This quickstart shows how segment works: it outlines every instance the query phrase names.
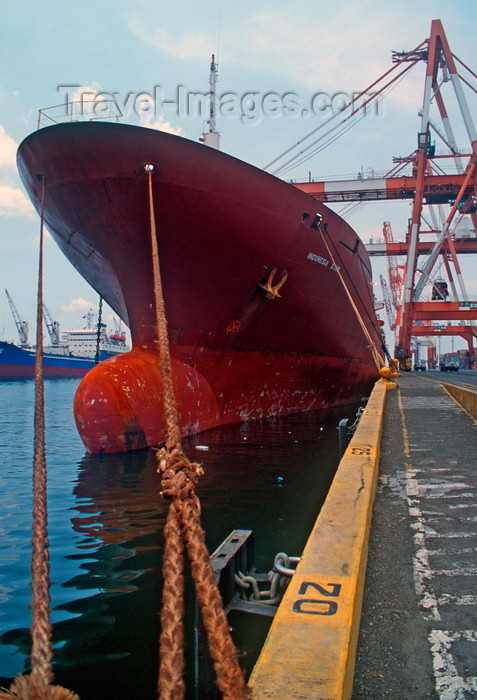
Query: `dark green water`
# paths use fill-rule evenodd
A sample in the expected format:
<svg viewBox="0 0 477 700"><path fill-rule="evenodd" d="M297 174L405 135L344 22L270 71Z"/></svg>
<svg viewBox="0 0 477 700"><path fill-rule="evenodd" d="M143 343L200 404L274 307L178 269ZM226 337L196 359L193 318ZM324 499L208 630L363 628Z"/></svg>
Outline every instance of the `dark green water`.
<svg viewBox="0 0 477 700"><path fill-rule="evenodd" d="M162 533L167 507L159 495L159 482L152 452L98 458L86 455L73 423L72 402L78 380L47 380L45 390L47 427L48 499L55 682L76 691L83 700L151 700L156 697L161 579ZM190 458L203 464L205 471L198 488L208 548L212 552L234 528L252 529L255 536L255 561L258 571L268 572L278 551L299 556L321 507L338 462L338 421L344 417L354 418L356 406L337 411L284 417L215 429L187 441L183 447ZM30 633L30 580L34 385L32 380L0 383L0 632L0 685L9 685L12 678L29 668ZM236 612L230 619L243 667L250 670L268 629L269 621ZM188 669L193 668L193 595L188 591ZM188 673L188 697L194 697L194 678ZM208 451L195 450L196 445L207 445Z"/></svg>

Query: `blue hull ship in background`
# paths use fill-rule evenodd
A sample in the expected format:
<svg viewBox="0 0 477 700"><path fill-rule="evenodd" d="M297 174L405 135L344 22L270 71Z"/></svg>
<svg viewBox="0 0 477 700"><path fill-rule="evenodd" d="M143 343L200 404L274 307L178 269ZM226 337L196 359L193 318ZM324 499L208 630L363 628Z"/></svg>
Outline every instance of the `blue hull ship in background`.
<svg viewBox="0 0 477 700"><path fill-rule="evenodd" d="M65 331L60 338L59 323L52 320L48 310L44 307L44 319L52 344L44 347L43 364L45 377L83 377L98 362L129 350L125 336L118 324L114 333L108 335L105 324L100 322L94 325L92 309L86 315L86 328ZM20 345L5 341L0 341L0 379L34 378L36 350L28 344L28 324L22 320L7 290L5 290L20 339Z"/></svg>
<svg viewBox="0 0 477 700"><path fill-rule="evenodd" d="M30 378L34 377L35 361L35 350L22 348L10 342L0 341L0 379ZM95 358L85 357L74 355L58 354L50 350L44 353L44 377L83 377L97 362ZM124 350L119 348L113 352L105 352L100 350L98 362L129 349L125 346Z"/></svg>

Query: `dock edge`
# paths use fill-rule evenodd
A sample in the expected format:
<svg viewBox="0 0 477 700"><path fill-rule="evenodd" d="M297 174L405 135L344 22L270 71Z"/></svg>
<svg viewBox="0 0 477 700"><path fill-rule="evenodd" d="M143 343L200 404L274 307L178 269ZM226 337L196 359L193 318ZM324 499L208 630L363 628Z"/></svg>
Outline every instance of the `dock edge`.
<svg viewBox="0 0 477 700"><path fill-rule="evenodd" d="M470 387L465 385L460 385L449 382L440 382L444 389L465 409L470 413L473 418L477 421L477 388Z"/></svg>
<svg viewBox="0 0 477 700"><path fill-rule="evenodd" d="M260 655L248 682L255 700L270 698L288 700L296 699L325 700L345 699L351 697L372 512L378 476L380 445L387 384L380 380L376 383L362 415L355 433L340 462L328 495L305 547L301 560L279 607Z"/></svg>

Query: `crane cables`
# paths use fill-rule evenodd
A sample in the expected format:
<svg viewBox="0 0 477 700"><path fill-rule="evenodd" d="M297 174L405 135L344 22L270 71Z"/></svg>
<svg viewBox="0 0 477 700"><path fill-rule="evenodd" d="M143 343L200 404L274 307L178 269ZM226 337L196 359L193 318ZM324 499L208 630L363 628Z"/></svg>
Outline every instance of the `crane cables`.
<svg viewBox="0 0 477 700"><path fill-rule="evenodd" d="M393 89L404 77L422 58L416 52L425 44L427 40L407 54L393 66L358 95L341 111L332 115L306 135L267 164L264 169L267 170L274 166L273 175L282 175L292 168L304 163L332 143L366 115L366 110L372 105L378 104L378 100ZM375 92L369 93L404 62L408 62L407 66ZM331 128L306 145L305 144L309 139L331 123Z"/></svg>

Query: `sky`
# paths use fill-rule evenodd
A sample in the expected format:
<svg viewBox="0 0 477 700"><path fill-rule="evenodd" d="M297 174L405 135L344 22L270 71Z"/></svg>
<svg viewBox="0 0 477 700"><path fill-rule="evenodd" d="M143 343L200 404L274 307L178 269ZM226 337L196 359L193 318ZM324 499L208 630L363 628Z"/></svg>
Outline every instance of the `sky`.
<svg viewBox="0 0 477 700"><path fill-rule="evenodd" d="M19 341L3 288L7 288L23 318L30 323L30 339L34 338L40 220L27 198L16 169L16 149L23 139L38 127L38 110L58 105L87 92L101 110L113 96L125 122L163 129L196 141L201 136L206 118L192 94L207 94L211 53L218 63L218 129L221 135L221 150L262 168L324 121L341 100L368 87L391 66L391 50L410 51L429 36L432 19L441 19L453 53L477 73L475 33L477 10L476 0L404 0L389 5L376 0L333 0L289 0L225 2L141 0L53 0L0 1L0 233L2 241L0 260L0 339ZM356 177L391 170L393 156L406 156L416 149L424 84L425 64L419 64L382 102L377 113L372 112L339 139L305 163L281 175L285 179ZM83 281L47 235L45 243L44 301L52 317L59 321L63 330L85 326L84 316L91 307L97 313L98 295ZM365 242L382 238L383 221L390 221L395 239L403 239L411 211L409 203L372 202L344 216ZM477 299L477 261L466 255L460 260L470 298ZM467 148L468 141L464 127L451 105L450 109L458 145ZM387 273L387 259L372 257L374 280ZM467 92L472 114L477 123L476 94ZM106 307L103 317L112 331L112 311ZM388 343L394 345L386 323ZM376 286L376 296L382 298L380 286Z"/></svg>

